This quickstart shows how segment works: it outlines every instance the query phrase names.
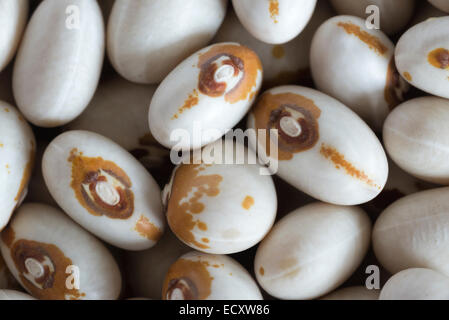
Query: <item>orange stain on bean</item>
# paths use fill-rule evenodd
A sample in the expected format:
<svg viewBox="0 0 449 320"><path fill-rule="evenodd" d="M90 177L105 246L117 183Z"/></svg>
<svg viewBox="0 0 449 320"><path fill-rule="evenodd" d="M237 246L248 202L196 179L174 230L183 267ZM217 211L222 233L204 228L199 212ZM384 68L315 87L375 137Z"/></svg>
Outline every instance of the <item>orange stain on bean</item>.
<svg viewBox="0 0 449 320"><path fill-rule="evenodd" d="M193 230L196 228L201 231L207 231L207 224L195 217L204 211L205 205L200 201L204 197L216 197L220 192L219 186L224 177L218 174L206 175L200 175L202 165L186 164L180 166L175 172L171 193L167 203L167 209L166 214L168 222L173 232L181 239L188 244L192 244L200 248L205 249L210 247L196 240Z"/></svg>
<svg viewBox="0 0 449 320"><path fill-rule="evenodd" d="M321 146L320 152L325 158L330 160L334 164L337 169L343 168L347 174L355 178L364 182L368 185L375 188L380 189L380 187L376 184L375 184L373 180L369 178L367 174L361 170L358 169L345 159L345 157L334 148L330 146L328 146L323 143Z"/></svg>
<svg viewBox="0 0 449 320"><path fill-rule="evenodd" d="M444 48L439 48L432 50L428 55L428 62L433 66L440 69L447 69L449 66L449 50L448 50Z"/></svg>
<svg viewBox="0 0 449 320"><path fill-rule="evenodd" d="M404 72L403 74L404 78L408 81L412 81L412 77L410 73L408 72Z"/></svg>
<svg viewBox="0 0 449 320"><path fill-rule="evenodd" d="M253 206L255 202L253 197L249 196L246 196L243 201L242 203L242 207L247 210L248 210Z"/></svg>
<svg viewBox="0 0 449 320"><path fill-rule="evenodd" d="M388 50L387 46L384 45L379 38L363 30L358 26L352 23L348 22L339 22L337 25L345 30L347 34L351 34L359 38L363 42L369 46L369 48L373 50L380 55L384 55Z"/></svg>
<svg viewBox="0 0 449 320"><path fill-rule="evenodd" d="M193 92L194 93L189 94L188 98L185 101L183 106L179 108L177 113L173 115L171 119L173 120L178 118L183 112L190 109L199 103L198 91L195 88Z"/></svg>
<svg viewBox="0 0 449 320"><path fill-rule="evenodd" d="M279 1L277 0L270 0L269 7L269 11L271 19L275 22L273 23L278 23L278 21L277 19L279 15Z"/></svg>
<svg viewBox="0 0 449 320"><path fill-rule="evenodd" d="M156 242L157 241L161 238L162 234L161 230L152 223L150 222L148 218L142 215L141 216L135 226L135 230L142 236L148 239Z"/></svg>

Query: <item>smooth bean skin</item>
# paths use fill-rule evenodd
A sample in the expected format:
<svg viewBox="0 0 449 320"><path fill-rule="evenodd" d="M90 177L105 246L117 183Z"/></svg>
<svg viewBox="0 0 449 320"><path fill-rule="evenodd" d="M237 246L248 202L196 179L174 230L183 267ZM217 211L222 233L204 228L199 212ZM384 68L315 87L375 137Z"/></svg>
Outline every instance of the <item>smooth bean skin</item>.
<svg viewBox="0 0 449 320"><path fill-rule="evenodd" d="M0 173L0 201L2 208L0 215L0 231L6 226L15 208L22 202L25 197L27 192L27 188L33 169L35 156L36 144L35 138L31 128L17 109L8 103L0 101L0 164L1 168Z"/></svg>
<svg viewBox="0 0 449 320"><path fill-rule="evenodd" d="M250 33L256 38L264 42L271 44L280 44L285 43L291 40L301 33L309 21L312 15L316 5L317 0L305 0L301 1L291 0L272 0L266 1L262 0L246 1L232 0L233 6L241 22Z"/></svg>
<svg viewBox="0 0 449 320"><path fill-rule="evenodd" d="M25 27L28 15L28 0L0 0L0 30L3 30L0 34L0 72L4 69L7 64L11 61L16 51L22 36L23 31Z"/></svg>
<svg viewBox="0 0 449 320"><path fill-rule="evenodd" d="M369 247L371 228L371 224L367 215L364 211L356 207L337 206L323 203L313 203L293 211L278 222L258 247L254 264L254 270L258 282L270 295L282 299L313 299L329 293L343 283L355 270L361 262Z"/></svg>
<svg viewBox="0 0 449 320"><path fill-rule="evenodd" d="M63 125L75 119L87 106L93 95L98 83L104 56L105 38L102 14L96 0L45 0L35 10L27 27L15 61L13 76L13 93L19 108L29 122L42 127L54 127Z"/></svg>
<svg viewBox="0 0 449 320"><path fill-rule="evenodd" d="M224 19L228 0L198 0L193 2L181 0L116 0L109 18L107 33L108 43L107 50L109 58L114 67L122 76L130 81L139 83L154 84L160 83L175 66L194 52L207 45L213 37Z"/></svg>
<svg viewBox="0 0 449 320"><path fill-rule="evenodd" d="M393 108L404 100L404 95L409 89L407 82L397 75L397 71L394 65L394 45L391 41L382 31L374 29L368 29L365 24L365 19L353 16L344 15L333 17L322 24L314 35L310 52L310 62L313 79L316 85L317 89L337 99L353 110L377 132L381 132L383 123L388 114Z"/></svg>
<svg viewBox="0 0 449 320"><path fill-rule="evenodd" d="M395 51L395 60L398 71L403 78L413 86L427 93L444 98L449 98L449 89L447 56L449 55L449 42L448 38L449 32L449 16L444 16L426 20L408 29L400 38L397 43Z"/></svg>
<svg viewBox="0 0 449 320"><path fill-rule="evenodd" d="M449 193L449 187L418 192L399 199L382 212L374 225L372 239L374 252L381 265L393 274L408 268L429 268L448 276L449 274L447 247L449 228L449 206L447 200Z"/></svg>
<svg viewBox="0 0 449 320"><path fill-rule="evenodd" d="M398 166L413 176L426 181L439 184L449 184L449 165L446 160L448 156L449 140L449 130L447 126L449 119L449 101L441 98L428 96L430 97L422 97L410 100L400 105L391 112L385 122L383 130L383 137L385 148L390 157L395 161Z"/></svg>
<svg viewBox="0 0 449 320"><path fill-rule="evenodd" d="M449 300L449 278L441 274L430 269L418 268L410 268L402 271L392 276L386 283L382 289L378 300Z"/></svg>

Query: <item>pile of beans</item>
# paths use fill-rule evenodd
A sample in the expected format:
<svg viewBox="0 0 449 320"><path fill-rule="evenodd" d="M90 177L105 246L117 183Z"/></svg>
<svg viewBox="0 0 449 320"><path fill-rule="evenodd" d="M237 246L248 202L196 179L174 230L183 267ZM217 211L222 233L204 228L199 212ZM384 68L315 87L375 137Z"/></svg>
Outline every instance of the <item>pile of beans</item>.
<svg viewBox="0 0 449 320"><path fill-rule="evenodd" d="M371 300L384 299L449 299L449 186L449 101L449 8L447 0L373 0L0 0L0 300L15 299L176 299L294 299Z"/></svg>

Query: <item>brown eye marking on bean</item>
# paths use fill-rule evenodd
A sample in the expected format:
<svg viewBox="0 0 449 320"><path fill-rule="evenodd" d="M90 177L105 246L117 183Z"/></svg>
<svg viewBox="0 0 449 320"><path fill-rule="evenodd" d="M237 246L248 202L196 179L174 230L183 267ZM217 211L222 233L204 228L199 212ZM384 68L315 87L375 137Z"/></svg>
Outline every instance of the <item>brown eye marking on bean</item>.
<svg viewBox="0 0 449 320"><path fill-rule="evenodd" d="M433 66L440 69L447 69L449 66L449 50L444 48L439 48L432 50L428 55L428 62Z"/></svg>
<svg viewBox="0 0 449 320"><path fill-rule="evenodd" d="M262 274L262 277L265 273L265 271L263 267L260 267L259 272L261 276Z"/></svg>
<svg viewBox="0 0 449 320"><path fill-rule="evenodd" d="M265 141L260 141L265 138L259 135L259 143L263 145L268 155L270 155L270 150L273 146L271 140L277 138L278 142L278 160L289 160L293 158L293 154L302 152L313 148L319 139L319 128L318 119L321 115L321 111L312 100L300 95L292 93L283 93L277 94L265 93L260 98L253 110L257 132L260 130L266 130ZM278 133L277 136L270 136L270 129L276 129Z"/></svg>
<svg viewBox="0 0 449 320"><path fill-rule="evenodd" d="M246 196L243 201L242 203L242 207L246 210L248 210L253 206L255 202L253 197L249 196Z"/></svg>
<svg viewBox="0 0 449 320"><path fill-rule="evenodd" d="M409 86L402 78L397 70L394 57L392 57L389 64L387 71L386 79L386 83L384 91L384 98L387 103L390 110L394 109L399 104L404 101L404 94L409 90Z"/></svg>
<svg viewBox="0 0 449 320"><path fill-rule="evenodd" d="M199 82L199 90L204 94L213 97L219 97L226 93L227 86L226 82L216 82L214 75L217 71L219 67L215 62L220 58L224 58L227 60L223 60L222 64L231 66L233 68L233 72L232 76L237 77L240 73L244 71L243 61L236 57L232 55L222 54L218 54L207 61L202 65L201 70ZM237 87L241 80L241 78L236 85Z"/></svg>
<svg viewBox="0 0 449 320"><path fill-rule="evenodd" d="M199 100L198 96L198 92L195 88L193 92L194 93L189 94L188 98L185 101L183 106L178 109L177 113L174 114L171 119L173 120L178 118L180 114L181 114L185 111L192 108L193 107L198 104Z"/></svg>
<svg viewBox="0 0 449 320"><path fill-rule="evenodd" d="M361 170L357 169L355 166L345 159L345 157L334 148L323 143L321 146L320 152L322 156L329 160L334 164L336 169L343 169L349 175L359 180L364 182L368 185L372 187L376 188L380 190L382 188L376 184L373 180L369 178L367 174Z"/></svg>
<svg viewBox="0 0 449 320"><path fill-rule="evenodd" d="M11 256L18 271L22 283L33 296L39 299L48 300L77 300L85 296L85 293L81 293L76 289L68 289L66 285L67 276L66 269L73 264L70 258L66 257L62 251L56 245L21 239L14 242L11 248Z"/></svg>
<svg viewBox="0 0 449 320"><path fill-rule="evenodd" d="M196 228L201 231L207 231L207 224L196 218L195 216L203 212L205 205L200 200L204 197L215 197L220 193L219 185L224 178L220 175L216 174L210 175L199 175L201 171L201 165L184 164L176 169L170 196L167 202L166 216L171 229L179 238L188 244L194 245L205 250L210 247L196 240L193 230Z"/></svg>
<svg viewBox="0 0 449 320"><path fill-rule="evenodd" d="M181 258L176 261L169 269L164 281L162 293L162 298L165 300L179 299L186 300L205 300L211 293L211 287L213 278L210 275L207 269L208 263L201 261L194 261Z"/></svg>
<svg viewBox="0 0 449 320"><path fill-rule="evenodd" d="M242 100L246 100L257 92L257 81L262 72L262 67L261 62L256 53L250 49L244 46L233 44L225 44L221 45L216 45L210 48L207 52L200 54L199 58L198 67L200 70L198 88L202 94L212 97L217 97L224 96L224 100L232 104ZM219 82L215 82L215 71L224 66L231 66L235 72L229 75L229 81L233 83L233 88L227 88L227 84L225 81Z"/></svg>
<svg viewBox="0 0 449 320"><path fill-rule="evenodd" d="M141 216L135 226L135 230L143 237L156 242L161 238L162 234L161 229L156 226L152 223L150 222L148 218L142 215Z"/></svg>
<svg viewBox="0 0 449 320"><path fill-rule="evenodd" d="M408 72L404 72L403 74L404 78L408 81L412 81L412 77L410 73Z"/></svg>
<svg viewBox="0 0 449 320"><path fill-rule="evenodd" d="M280 59L284 57L285 55L285 50L283 46L281 45L274 45L272 49L272 54L274 58Z"/></svg>
<svg viewBox="0 0 449 320"><path fill-rule="evenodd" d="M384 55L388 51L388 47L383 44L379 38L363 30L358 26L350 22L340 22L336 25L343 28L346 32L346 33L354 35L358 38L363 42L369 46L369 48L373 50L380 55Z"/></svg>
<svg viewBox="0 0 449 320"><path fill-rule="evenodd" d="M271 19L275 22L273 23L278 23L277 17L279 16L279 1L277 0L268 0L270 1L269 6L269 10Z"/></svg>
<svg viewBox="0 0 449 320"><path fill-rule="evenodd" d="M35 151L33 147L30 151L29 158L27 159L29 159L24 169L20 185L17 193L14 199L15 201L19 201L22 197L29 182L33 170L35 159Z"/></svg>
<svg viewBox="0 0 449 320"><path fill-rule="evenodd" d="M68 161L72 163L72 179L71 186L80 204L93 215L98 216L104 215L113 219L127 219L132 216L134 209L134 197L133 193L130 189L132 185L131 181L125 172L113 162L105 160L100 157L93 158L83 156L82 152L78 152L77 149L72 149Z"/></svg>

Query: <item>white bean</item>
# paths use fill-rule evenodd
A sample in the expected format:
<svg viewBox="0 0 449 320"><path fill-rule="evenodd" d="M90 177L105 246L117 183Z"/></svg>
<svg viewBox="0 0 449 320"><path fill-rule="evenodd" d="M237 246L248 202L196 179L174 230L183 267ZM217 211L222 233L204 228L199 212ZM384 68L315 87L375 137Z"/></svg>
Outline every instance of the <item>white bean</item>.
<svg viewBox="0 0 449 320"><path fill-rule="evenodd" d="M29 121L38 126L47 127L61 126L73 120L85 109L93 95L98 83L104 56L104 25L101 12L96 0L44 0L33 14L27 27L15 61L13 79L13 90L18 107Z"/></svg>

